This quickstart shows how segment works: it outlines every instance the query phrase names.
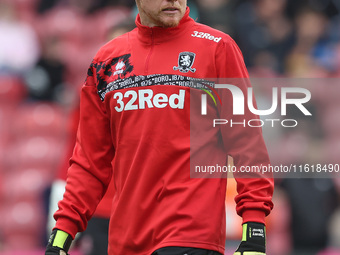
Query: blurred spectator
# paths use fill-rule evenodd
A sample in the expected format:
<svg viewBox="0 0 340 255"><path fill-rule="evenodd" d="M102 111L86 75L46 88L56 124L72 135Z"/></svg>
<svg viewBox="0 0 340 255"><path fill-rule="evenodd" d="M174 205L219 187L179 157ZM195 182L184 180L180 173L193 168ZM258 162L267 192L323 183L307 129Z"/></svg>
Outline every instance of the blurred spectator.
<svg viewBox="0 0 340 255"><path fill-rule="evenodd" d="M38 13L42 14L58 6L72 6L75 8L80 10L85 13L92 13L98 10L99 9L107 6L106 1L107 0L96 0L98 1L92 0L40 0L37 6L37 9Z"/></svg>
<svg viewBox="0 0 340 255"><path fill-rule="evenodd" d="M10 72L19 74L33 66L39 55L39 46L35 32L29 24L21 22L17 17L14 3L9 1L2 1L0 4L0 72Z"/></svg>
<svg viewBox="0 0 340 255"><path fill-rule="evenodd" d="M334 212L337 204L337 195L333 181L330 179L314 178L316 179L294 179L290 178L283 181L282 186L289 198L291 211L291 225L290 223L293 249L292 255L311 255L316 254L326 248L329 240L328 225L328 221L330 217Z"/></svg>
<svg viewBox="0 0 340 255"><path fill-rule="evenodd" d="M44 13L44 12L49 10L57 5L60 1L61 0L40 0L37 5L37 12L41 14Z"/></svg>
<svg viewBox="0 0 340 255"><path fill-rule="evenodd" d="M326 77L328 74L327 66L323 66L320 62L317 61L317 56L313 56L313 53L319 45L320 48L322 44L327 44L327 29L329 22L324 14L308 8L300 12L296 19L296 37L295 44L291 52L287 57L286 64L287 62L286 71L287 75L291 77ZM320 60L323 56L319 56Z"/></svg>
<svg viewBox="0 0 340 255"><path fill-rule="evenodd" d="M286 8L287 0L278 0L274 1L270 0L255 0L257 1L246 2L238 6L235 11L236 18L236 38L244 55L246 63L249 67L253 67L256 63L261 63L261 65L270 66L275 71L283 73L284 69L284 59L287 53L293 45L293 25L286 15Z"/></svg>
<svg viewBox="0 0 340 255"><path fill-rule="evenodd" d="M46 37L43 41L42 49L42 53L35 67L28 71L25 76L28 90L29 94L28 96L31 100L54 101L62 101L61 95L64 95L61 93L64 88L66 67L61 59L62 53L62 46L58 37Z"/></svg>
<svg viewBox="0 0 340 255"><path fill-rule="evenodd" d="M199 8L199 22L220 30L232 36L234 35L233 9L235 4L235 0L196 0Z"/></svg>
<svg viewBox="0 0 340 255"><path fill-rule="evenodd" d="M82 84L86 71L91 60L100 46L107 42L107 35L110 28L115 26L130 16L130 10L125 7L107 7L93 12L89 12L93 2L88 0L80 5L79 0L71 0L73 1L62 2L57 6L43 14L39 19L40 21L38 27L42 38L49 37L55 37L60 39L60 44L62 49L59 57L66 66L67 76L63 78L73 87L78 87Z"/></svg>
<svg viewBox="0 0 340 255"><path fill-rule="evenodd" d="M330 219L328 227L329 228L329 232L330 240L328 244L328 248L318 254L319 255L336 255L340 254L340 207L337 207L339 208L335 211Z"/></svg>
<svg viewBox="0 0 340 255"><path fill-rule="evenodd" d="M135 5L135 0L101 0L101 4L103 7L108 6L125 6L131 8Z"/></svg>
<svg viewBox="0 0 340 255"><path fill-rule="evenodd" d="M135 4L135 0L40 0L37 6L37 12L41 14L52 9L59 5L70 5L75 6L84 10L89 13L93 13L99 10L100 9L121 6L132 8Z"/></svg>
<svg viewBox="0 0 340 255"><path fill-rule="evenodd" d="M300 11L308 6L314 10L324 13L329 18L339 14L340 8L340 2L337 0L301 0L297 1L295 0L288 0L287 10L289 14L290 17L292 18L298 15Z"/></svg>

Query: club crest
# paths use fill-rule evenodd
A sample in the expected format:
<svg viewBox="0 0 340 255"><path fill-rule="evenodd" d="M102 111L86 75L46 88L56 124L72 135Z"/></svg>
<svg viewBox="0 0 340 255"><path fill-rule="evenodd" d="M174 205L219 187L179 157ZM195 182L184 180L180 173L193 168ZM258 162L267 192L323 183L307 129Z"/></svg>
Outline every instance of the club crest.
<svg viewBox="0 0 340 255"><path fill-rule="evenodd" d="M181 52L179 55L178 62L178 66L174 66L173 69L174 71L179 70L180 72L187 73L190 71L193 73L197 72L195 68L192 68L193 62L194 64L195 56L197 54L190 52Z"/></svg>

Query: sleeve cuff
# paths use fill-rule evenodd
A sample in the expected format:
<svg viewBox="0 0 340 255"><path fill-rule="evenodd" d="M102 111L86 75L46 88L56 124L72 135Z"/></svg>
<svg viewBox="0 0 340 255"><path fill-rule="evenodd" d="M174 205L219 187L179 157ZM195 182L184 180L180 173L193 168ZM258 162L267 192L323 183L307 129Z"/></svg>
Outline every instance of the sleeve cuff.
<svg viewBox="0 0 340 255"><path fill-rule="evenodd" d="M247 222L257 222L265 224L265 216L266 218L265 212L257 210L247 210L242 213L243 222L241 223L243 224Z"/></svg>
<svg viewBox="0 0 340 255"><path fill-rule="evenodd" d="M78 229L77 225L74 224L74 222L66 218L59 218L57 221L55 226L54 229L58 229L63 231L71 235L72 239L74 240L77 233L78 233Z"/></svg>

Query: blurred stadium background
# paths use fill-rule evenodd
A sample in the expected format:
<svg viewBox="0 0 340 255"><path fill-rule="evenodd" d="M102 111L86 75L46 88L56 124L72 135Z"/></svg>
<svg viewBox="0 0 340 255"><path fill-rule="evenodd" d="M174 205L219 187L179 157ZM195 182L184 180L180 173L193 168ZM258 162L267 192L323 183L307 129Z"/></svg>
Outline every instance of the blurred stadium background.
<svg viewBox="0 0 340 255"><path fill-rule="evenodd" d="M68 144L73 139L72 118L78 103L78 92L85 78L88 66L99 47L122 32L132 28L136 12L134 0L0 0L0 255L34 255L43 253L47 237L46 224L50 186L66 155ZM313 78L337 80L340 75L340 0L188 0L192 17L200 22L217 28L230 34L241 48L251 77L266 78ZM302 255L331 255L340 254L340 187L338 178L317 179L278 179L274 198L275 208L268 220L268 254L273 255L297 254ZM340 85L336 82L318 90L316 95L327 94L331 97L318 97L313 101L315 112L313 119L295 131L288 134L272 134L281 148L288 148L287 160L295 160L298 154L316 162L339 163L340 149L340 102ZM227 202L228 254L232 254L240 237L240 222L234 212L233 195L235 191L235 183L231 182ZM85 248L78 244L72 254L83 254ZM273 155L281 154L278 149Z"/></svg>

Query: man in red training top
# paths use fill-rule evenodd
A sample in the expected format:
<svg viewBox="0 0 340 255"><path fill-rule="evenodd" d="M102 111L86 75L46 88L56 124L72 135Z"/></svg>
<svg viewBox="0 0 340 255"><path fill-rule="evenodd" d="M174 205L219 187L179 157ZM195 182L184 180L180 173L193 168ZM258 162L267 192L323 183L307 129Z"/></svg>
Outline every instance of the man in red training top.
<svg viewBox="0 0 340 255"><path fill-rule="evenodd" d="M190 94L195 94L197 89L191 79L203 79L207 77L228 78L248 78L240 50L229 36L219 31L198 23L190 18L186 0L136 0L139 13L136 19L137 28L109 42L99 50L90 67L81 94L79 126L76 143L69 170L64 198L59 203L59 210L55 213L56 225L51 235L45 255L66 254L76 233L85 229L112 176L116 192L113 200L110 223L108 255L209 255L224 254L225 236L225 204L226 178L190 178ZM270 175L259 178L240 178L236 175L238 194L235 199L237 212L243 219L243 239L235 254L265 254L265 217L272 209L273 180ZM230 130L221 129L226 153L233 157L236 166L270 164L260 128L241 128ZM218 135L218 129L211 129L212 138ZM248 113L247 118L256 118Z"/></svg>

